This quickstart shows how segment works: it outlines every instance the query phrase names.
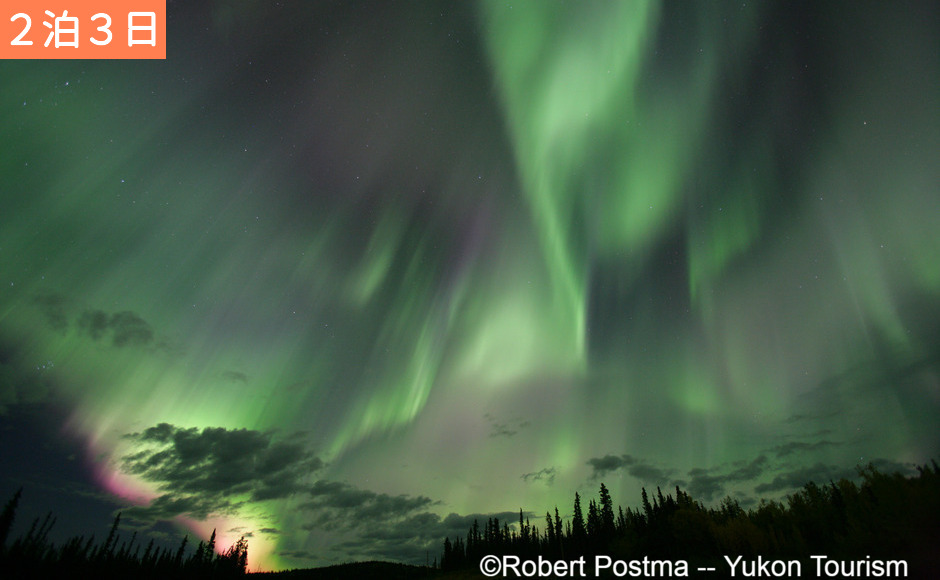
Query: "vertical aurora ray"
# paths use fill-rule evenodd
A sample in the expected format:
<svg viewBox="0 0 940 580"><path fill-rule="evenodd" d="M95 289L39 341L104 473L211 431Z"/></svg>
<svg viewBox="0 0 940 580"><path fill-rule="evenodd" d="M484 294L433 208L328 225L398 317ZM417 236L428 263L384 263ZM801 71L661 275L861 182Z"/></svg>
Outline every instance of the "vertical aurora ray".
<svg viewBox="0 0 940 580"><path fill-rule="evenodd" d="M697 151L706 146L710 109L729 64L720 62L719 56L745 50L754 34L753 14L736 15L730 36L716 37L715 20L706 10L692 12L697 25L680 44L699 47L694 59L681 61L676 69L650 70L657 60L681 59L684 55L661 55L655 43L662 8L655 2L559 4L483 2L483 20L491 63L505 110L522 188L526 195L555 297L552 303L572 340L571 351L582 365L587 358L587 307L592 261L614 257L634 271L619 274L629 279L636 276L657 244L673 232L675 220L682 214ZM753 235L735 230L733 245L724 252L745 251ZM698 252L692 255L691 283L699 284L702 260ZM701 253L714 254L713 248L704 248Z"/></svg>
<svg viewBox="0 0 940 580"><path fill-rule="evenodd" d="M483 2L483 21L489 54L505 109L522 188L529 201L553 295L548 316L557 320L556 332L568 337L567 352L556 353L576 368L586 363L586 289L589 274L588 257L593 245L588 232L593 229L593 217L584 167L596 152L598 141L605 146L623 132L623 127L608 127L612 117L626 114L620 120L625 126L633 115L634 83L642 58L648 29L656 21L650 3L642 2L611 5L591 4L578 7L525 2L513 5L496 2Z"/></svg>

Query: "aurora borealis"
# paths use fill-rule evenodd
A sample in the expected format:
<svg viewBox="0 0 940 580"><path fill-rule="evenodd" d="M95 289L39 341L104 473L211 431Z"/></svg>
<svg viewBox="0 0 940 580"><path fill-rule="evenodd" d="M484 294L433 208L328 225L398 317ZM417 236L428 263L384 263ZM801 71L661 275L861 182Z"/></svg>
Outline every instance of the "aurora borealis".
<svg viewBox="0 0 940 580"><path fill-rule="evenodd" d="M680 485L701 501L779 497L807 481L851 476L859 462L904 469L940 454L940 116L940 46L937 5L914 2L296 2L169 2L166 61L1 61L0 70L0 490L7 499L20 485L39 511L92 497L100 509L87 523L105 529L114 511L143 534L168 521L205 539L217 527L222 544L248 533L251 568L274 569L378 558L420 563L437 555L444 535L464 535L474 516L570 511L573 492L592 495L603 480L618 504L636 505L641 487ZM23 448L46 440L14 436L23 424L77 453L63 465L41 464L59 455Z"/></svg>

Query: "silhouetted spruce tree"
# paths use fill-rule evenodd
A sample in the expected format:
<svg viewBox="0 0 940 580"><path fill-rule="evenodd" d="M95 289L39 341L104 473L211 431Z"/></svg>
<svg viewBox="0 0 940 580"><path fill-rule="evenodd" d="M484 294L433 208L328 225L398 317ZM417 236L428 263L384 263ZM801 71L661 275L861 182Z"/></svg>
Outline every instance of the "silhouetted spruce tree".
<svg viewBox="0 0 940 580"><path fill-rule="evenodd" d="M449 537L445 537L443 549L443 553L441 557L441 563L440 568L447 571L456 569L452 545L450 541Z"/></svg>
<svg viewBox="0 0 940 580"><path fill-rule="evenodd" d="M95 536L92 533L87 540L81 552L85 560L89 561L93 559L94 552L93 545Z"/></svg>
<svg viewBox="0 0 940 580"><path fill-rule="evenodd" d="M191 557L186 561L185 566L191 569L199 568L205 560L205 542L200 541Z"/></svg>
<svg viewBox="0 0 940 580"><path fill-rule="evenodd" d="M248 548L246 539L242 536L223 554L219 554L216 560L215 571L224 575L243 574L247 572L247 562Z"/></svg>
<svg viewBox="0 0 940 580"><path fill-rule="evenodd" d="M154 540L152 537L147 546L141 559L142 563L147 566L152 565L151 559L154 546Z"/></svg>
<svg viewBox="0 0 940 580"><path fill-rule="evenodd" d="M182 565L186 545L188 541L188 535L184 535L180 545L175 556L174 561L175 566L178 567Z"/></svg>
<svg viewBox="0 0 940 580"><path fill-rule="evenodd" d="M0 515L0 555L4 552L6 540L15 518L15 514L22 492L22 487L17 490L12 498L8 501Z"/></svg>
<svg viewBox="0 0 940 580"><path fill-rule="evenodd" d="M571 525L572 529L571 534L573 541L578 545L578 549L582 549L584 540L586 536L586 530L585 523L581 507L580 495L576 492L575 495Z"/></svg>
<svg viewBox="0 0 940 580"><path fill-rule="evenodd" d="M651 523L653 519L653 508L649 501L647 493L644 486L641 489L642 504L647 524Z"/></svg>
<svg viewBox="0 0 940 580"><path fill-rule="evenodd" d="M216 536L216 529L213 529L210 538L206 547L206 555L207 559L211 559L213 556L215 548Z"/></svg>
<svg viewBox="0 0 940 580"><path fill-rule="evenodd" d="M522 509L520 507L519 516L520 542L526 552L528 551L530 540L530 527L527 519L524 519L524 514Z"/></svg>
<svg viewBox="0 0 940 580"><path fill-rule="evenodd" d="M488 518L484 527L484 545L490 549L497 547L499 538L499 525L498 518L492 517L493 518Z"/></svg>
<svg viewBox="0 0 940 580"><path fill-rule="evenodd" d="M471 562L478 562L481 557L485 554L483 550L481 533L478 520L475 518L470 530L468 532L466 544L466 557Z"/></svg>
<svg viewBox="0 0 940 580"><path fill-rule="evenodd" d="M546 512L546 533L545 540L549 553L553 555L557 555L557 545L554 524L550 512Z"/></svg>
<svg viewBox="0 0 940 580"><path fill-rule="evenodd" d="M41 560L45 557L47 549L50 549L47 538L49 532L55 523L55 521L50 510L40 524L39 518L35 518L26 534L23 538L18 538L11 546L11 551L27 559L32 559Z"/></svg>
<svg viewBox="0 0 940 580"><path fill-rule="evenodd" d="M98 554L98 559L109 559L113 552L114 546L116 541L117 531L119 524L121 515L119 511L112 524L112 526L106 539L104 544Z"/></svg>
<svg viewBox="0 0 940 580"><path fill-rule="evenodd" d="M587 522L587 536L592 544L596 543L599 537L600 531L600 518L596 503L592 498L589 503Z"/></svg>
<svg viewBox="0 0 940 580"><path fill-rule="evenodd" d="M606 543L613 537L615 530L615 524L613 504L612 499L608 490L602 482L600 485L600 519L601 539Z"/></svg>

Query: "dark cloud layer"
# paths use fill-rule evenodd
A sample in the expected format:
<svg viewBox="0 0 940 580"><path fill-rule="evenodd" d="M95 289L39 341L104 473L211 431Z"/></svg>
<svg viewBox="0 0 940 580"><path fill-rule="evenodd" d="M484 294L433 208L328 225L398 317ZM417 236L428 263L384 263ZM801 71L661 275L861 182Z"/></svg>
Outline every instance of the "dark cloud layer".
<svg viewBox="0 0 940 580"><path fill-rule="evenodd" d="M536 472L527 473L520 476L522 480L528 482L541 481L549 485L553 484L557 473L556 467L547 467L549 468L544 468Z"/></svg>
<svg viewBox="0 0 940 580"><path fill-rule="evenodd" d="M658 468L627 454L617 456L609 454L602 457L590 459L587 463L592 467L591 481L595 481L606 475L622 470L648 484L678 486L689 493L696 500L711 502L732 494L742 498L745 502L754 501L745 490L752 490L760 497L767 499L779 498L782 494L796 490L811 481L819 482L836 481L843 479L858 480L858 466L833 465L818 461L811 465L771 462L767 454L762 454L749 461L745 460L704 468L693 468L687 472L687 478L672 478L676 470ZM777 446L769 450L777 459L790 457L795 454L813 452L843 445L836 442L823 440L813 443L793 442ZM880 470L887 473L912 473L912 466L885 459L875 459L861 463L871 463ZM628 500L624 505L631 505Z"/></svg>
<svg viewBox="0 0 940 580"><path fill-rule="evenodd" d="M306 479L323 466L323 462L298 442L274 441L273 434L245 429L229 430L222 428L186 429L163 423L139 433L128 434L126 438L135 442L141 449L124 457L122 466L125 471L157 484L164 494L147 507L135 510L141 515L147 514L164 517L186 513L199 517L215 512L225 512L235 507L245 498L255 501L285 498L307 489Z"/></svg>
<svg viewBox="0 0 940 580"><path fill-rule="evenodd" d="M751 481L760 477L769 466L769 460L764 454L749 462L737 462L728 468L722 466L710 469L695 468L688 472L689 479L685 487L692 497L706 501L710 501L727 494L728 485Z"/></svg>
<svg viewBox="0 0 940 580"><path fill-rule="evenodd" d="M826 464L822 462L818 462L812 465L796 467L782 472L775 476L772 481L755 486L754 491L758 494L772 494L782 492L791 492L810 482L820 484L843 479L857 480L859 476L859 466L848 468L843 465ZM891 473L914 474L912 466L886 459L878 458L865 463L870 463L883 473Z"/></svg>
<svg viewBox="0 0 940 580"><path fill-rule="evenodd" d="M661 468L627 454L618 456L612 455L606 455L602 457L589 459L587 463L592 469L591 479L596 480L603 477L609 473L624 470L630 475L642 481L654 483L665 482L673 473L672 469Z"/></svg>
<svg viewBox="0 0 940 580"><path fill-rule="evenodd" d="M383 558L397 561L422 562L427 554L438 554L444 537L465 537L475 520L482 530L487 519L496 518L503 522L513 523L518 521L518 512L504 512L462 515L452 513L443 518L430 510L441 503L425 496L393 495L366 490L344 482L318 480L308 489L311 499L301 507L313 516L313 520L301 528L310 531L320 530L345 539L334 545L333 549L365 559Z"/></svg>
<svg viewBox="0 0 940 580"><path fill-rule="evenodd" d="M308 490L312 500L304 505L304 508L315 511L319 514L318 525L330 527L357 527L361 525L370 526L376 522L391 521L406 517L417 511L434 505L434 501L424 496L392 495L361 489L347 483L341 482L318 480Z"/></svg>
<svg viewBox="0 0 940 580"><path fill-rule="evenodd" d="M818 482L837 481L843 478L852 479L857 475L854 469L849 469L842 466L827 465L820 462L810 466L797 468L775 476L771 482L757 485L754 489L757 494L766 494L783 491L790 491L798 488L811 481Z"/></svg>
<svg viewBox="0 0 940 580"><path fill-rule="evenodd" d="M478 513L463 515L452 513L443 518L431 512L420 512L393 522L381 522L372 528L364 529L358 538L340 544L342 549L369 557L369 554L377 554L384 558L418 563L424 561L428 554L433 557L440 552L444 537L465 539L475 520L481 532L488 520L497 519L501 527L507 523L513 527L518 521L520 512L503 511L491 513ZM532 517L532 513L524 512L524 517Z"/></svg>
<svg viewBox="0 0 940 580"><path fill-rule="evenodd" d="M772 450L778 458L788 456L794 453L799 453L840 446L840 443L827 440L822 440L815 442L792 442L774 447Z"/></svg>
<svg viewBox="0 0 940 580"><path fill-rule="evenodd" d="M767 455L761 455L750 461L741 461L728 465L722 465L706 468L693 468L687 472L687 478L674 478L675 470L658 467L627 454L617 456L608 454L602 457L589 459L587 463L592 469L591 481L595 481L605 476L622 470L647 484L677 486L687 491L696 499L708 502L726 495L732 485L740 485L760 478L771 466Z"/></svg>

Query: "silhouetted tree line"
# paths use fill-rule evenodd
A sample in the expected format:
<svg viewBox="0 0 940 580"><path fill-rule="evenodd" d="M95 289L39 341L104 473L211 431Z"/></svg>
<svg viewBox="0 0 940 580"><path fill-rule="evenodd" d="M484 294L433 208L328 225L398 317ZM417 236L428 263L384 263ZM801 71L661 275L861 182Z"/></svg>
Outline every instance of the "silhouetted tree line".
<svg viewBox="0 0 940 580"><path fill-rule="evenodd" d="M7 545L6 541L13 523L17 506L22 492L21 488L8 502L0 515L0 575L6 578L43 577L121 578L225 578L245 575L247 568L247 542L243 536L224 553L215 553L215 529L208 542L200 541L192 554L187 551L188 536L184 536L177 550L156 547L152 538L145 547L137 541L137 532L121 542L118 532L120 513L115 517L109 533L103 542L95 543L95 535L74 537L57 546L49 538L49 534L56 521L50 512L42 520L35 518L27 532Z"/></svg>
<svg viewBox="0 0 940 580"><path fill-rule="evenodd" d="M934 461L931 466L921 466L914 477L879 472L872 464L858 468L861 484L845 479L823 485L811 482L782 501L761 500L757 507L745 510L730 495L713 507L706 507L676 486L675 495L663 493L658 486L653 494L642 488L640 508L616 508L606 487L602 482L597 501L590 499L585 517L580 494L575 494L571 520L563 522L557 507L546 513L542 527L532 524L521 509L517 526L491 518L481 526L475 520L465 538L445 538L441 560L442 570L476 569L484 555L515 555L523 559L541 557L554 560L604 555L623 560L685 560L692 566L723 565L722 555L805 560L815 553L842 559L865 557L908 560L912 567L918 562L921 570L940 569L937 547L940 541L940 469Z"/></svg>

